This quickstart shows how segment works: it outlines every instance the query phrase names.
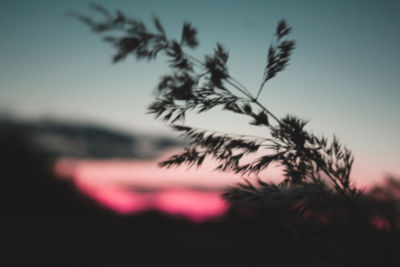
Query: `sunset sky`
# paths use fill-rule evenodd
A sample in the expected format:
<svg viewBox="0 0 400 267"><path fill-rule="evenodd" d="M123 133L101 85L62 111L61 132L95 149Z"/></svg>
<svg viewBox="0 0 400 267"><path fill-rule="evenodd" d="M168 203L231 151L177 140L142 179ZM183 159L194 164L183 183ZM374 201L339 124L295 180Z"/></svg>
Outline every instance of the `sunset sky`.
<svg viewBox="0 0 400 267"><path fill-rule="evenodd" d="M266 85L260 99L269 109L279 116L291 113L310 120L308 127L316 133L331 136L335 134L354 151L355 157L354 176L374 180L389 174L400 176L400 87L400 54L398 48L400 41L399 1L164 1L127 1L96 1L111 10L120 9L126 14L151 22L151 15L157 15L161 20L169 36L180 38L181 25L185 21L190 21L198 28L200 47L193 53L200 58L211 51L217 41L222 43L231 51L228 64L231 74L245 85L255 94L259 86L266 61L267 49L278 21L284 17L293 29L293 36L297 44L289 67ZM167 72L168 68L164 62L136 62L131 58L117 65L111 65L113 49L85 26L66 15L71 11L87 14L96 14L88 8L89 2L79 0L63 1L33 1L1 0L0 5L0 113L17 115L30 118L47 117L94 122L134 132L172 134L169 128L144 113L154 97L153 93L159 76ZM225 132L264 135L264 131L248 125L247 119L218 110L205 115L189 117L187 124Z"/></svg>

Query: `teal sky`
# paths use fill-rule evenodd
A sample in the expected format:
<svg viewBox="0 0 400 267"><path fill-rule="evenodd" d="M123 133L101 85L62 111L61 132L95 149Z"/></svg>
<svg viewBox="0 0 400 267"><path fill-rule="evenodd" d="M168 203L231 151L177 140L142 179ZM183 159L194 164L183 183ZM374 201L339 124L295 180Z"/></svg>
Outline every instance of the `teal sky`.
<svg viewBox="0 0 400 267"><path fill-rule="evenodd" d="M125 13L149 22L153 14L160 17L169 35L179 38L181 25L186 20L191 21L199 30L200 48L193 53L199 57L212 50L216 41L222 42L230 51L229 67L231 74L255 93L260 83L266 59L267 49L277 23L282 17L294 28L293 37L298 44L288 68L267 84L260 98L263 103L279 116L291 113L310 120L309 127L316 133L323 133L329 136L335 134L354 151L356 157L355 174L375 177L390 173L400 176L400 104L400 54L398 48L400 41L400 2L396 1L189 1L131 1L96 1L111 10L120 9ZM116 65L111 64L112 48L86 27L65 15L70 11L94 14L88 7L89 2L77 0L65 1L35 1L1 0L0 5L0 112L30 117L52 117L100 123L132 131L170 133L169 129L145 113L154 96L153 92L159 77L169 69L160 62L135 62L132 58ZM261 135L265 132L247 125L247 119L224 112L217 111L206 115L190 117L187 124L227 132L256 134Z"/></svg>

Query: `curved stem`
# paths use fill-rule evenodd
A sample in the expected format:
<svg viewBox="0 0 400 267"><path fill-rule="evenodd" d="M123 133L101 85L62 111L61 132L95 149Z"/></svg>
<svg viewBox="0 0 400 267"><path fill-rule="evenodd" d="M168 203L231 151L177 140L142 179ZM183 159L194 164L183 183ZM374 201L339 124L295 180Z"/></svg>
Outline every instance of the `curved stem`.
<svg viewBox="0 0 400 267"><path fill-rule="evenodd" d="M251 100L253 101L251 102L253 102L257 105L262 109L269 115L277 122L281 125L283 124L275 115L266 108L255 98Z"/></svg>
<svg viewBox="0 0 400 267"><path fill-rule="evenodd" d="M230 79L234 82L244 90L251 96L251 92L242 84L234 78L233 77L229 75L229 79Z"/></svg>
<svg viewBox="0 0 400 267"><path fill-rule="evenodd" d="M183 55L194 61L196 63L202 67L204 67L204 63L198 59L194 57L189 54L183 52Z"/></svg>
<svg viewBox="0 0 400 267"><path fill-rule="evenodd" d="M251 94L250 93L246 88L246 87L239 82L228 74L228 78L227 82L236 89L240 91L243 94L250 98L252 98ZM183 53L184 55L185 56L190 59L196 63L201 67L204 67L205 65L202 61L194 57L189 54L185 53ZM232 81L229 81L230 80Z"/></svg>
<svg viewBox="0 0 400 267"><path fill-rule="evenodd" d="M228 83L229 84L248 98L249 100L257 105L269 115L277 122L282 125L282 122L270 111L261 104L257 99L260 94L265 83L262 84L258 92L256 97L254 98L251 94L246 88L246 87L239 82L228 74L227 84ZM186 53L183 53L186 57L190 59L196 63L201 67L205 66L203 62L196 58Z"/></svg>
<svg viewBox="0 0 400 267"><path fill-rule="evenodd" d="M260 95L265 84L265 82L263 82L260 87L256 95L255 99L257 100Z"/></svg>
<svg viewBox="0 0 400 267"><path fill-rule="evenodd" d="M259 136L253 135L249 135L230 133L224 133L209 129L205 128L186 126L197 131L202 131L223 136L227 136L228 135L232 136L236 136L240 138L253 138L260 139L264 142L265 141L269 141L269 142L273 141L272 139ZM170 124L171 127L174 127L175 125Z"/></svg>
<svg viewBox="0 0 400 267"><path fill-rule="evenodd" d="M232 82L233 81L227 80L228 85L229 84L233 87L239 91L251 100L253 98L252 95L247 92Z"/></svg>

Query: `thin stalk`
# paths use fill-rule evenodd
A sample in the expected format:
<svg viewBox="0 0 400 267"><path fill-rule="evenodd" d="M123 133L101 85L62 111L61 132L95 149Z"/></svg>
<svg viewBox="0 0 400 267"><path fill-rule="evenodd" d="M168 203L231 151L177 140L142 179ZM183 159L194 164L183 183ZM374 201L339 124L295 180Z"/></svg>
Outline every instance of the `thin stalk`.
<svg viewBox="0 0 400 267"><path fill-rule="evenodd" d="M230 79L234 82L244 90L251 96L251 92L242 84L234 78L233 77L229 75L229 79Z"/></svg>
<svg viewBox="0 0 400 267"><path fill-rule="evenodd" d="M277 122L280 124L284 124L277 118L279 117L276 116L261 104L257 99L260 94L265 83L265 82L262 84L255 98L252 95L246 88L246 87L239 82L228 74L227 84L228 83L229 84L248 98L249 100L257 105L268 114ZM183 53L186 57L190 59L196 63L201 67L205 66L203 62L187 53Z"/></svg>
<svg viewBox="0 0 400 267"><path fill-rule="evenodd" d="M200 60L194 57L189 54L183 52L184 56L185 56L192 60L196 63L200 65L202 67L204 67L204 63Z"/></svg>
<svg viewBox="0 0 400 267"><path fill-rule="evenodd" d="M228 77L227 82L236 89L246 96L251 99L253 98L251 94L246 88L246 87L239 82L228 74ZM206 66L205 65L202 61L194 57L189 54L185 53L183 53L186 57L190 59L202 67ZM230 80L232 81L229 81Z"/></svg>
<svg viewBox="0 0 400 267"><path fill-rule="evenodd" d="M227 80L228 85L229 84L243 94L247 97L249 98L249 100L253 99L252 95L241 88L231 81L229 80Z"/></svg>
<svg viewBox="0 0 400 267"><path fill-rule="evenodd" d="M253 98L252 101L254 103L257 105L273 118L273 119L281 125L283 124L275 115L266 108L255 98Z"/></svg>
<svg viewBox="0 0 400 267"><path fill-rule="evenodd" d="M225 133L217 132L217 131L205 128L193 127L189 127L197 131L203 131L223 136L236 136L240 138L244 138L247 139L251 138L262 139L262 141L268 141L270 142L274 140L272 139L263 137L254 135L247 135L231 133ZM173 124L172 127L174 126Z"/></svg>
<svg viewBox="0 0 400 267"><path fill-rule="evenodd" d="M265 82L263 82L260 87L256 95L255 99L257 100L260 95L265 84Z"/></svg>

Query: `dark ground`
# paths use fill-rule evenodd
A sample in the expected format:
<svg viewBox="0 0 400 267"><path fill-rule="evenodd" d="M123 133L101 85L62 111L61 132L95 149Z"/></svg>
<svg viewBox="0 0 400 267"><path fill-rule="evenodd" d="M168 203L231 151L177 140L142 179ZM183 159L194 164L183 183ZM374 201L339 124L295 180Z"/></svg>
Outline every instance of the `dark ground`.
<svg viewBox="0 0 400 267"><path fill-rule="evenodd" d="M311 242L309 237L295 236L284 231L276 229L266 229L261 224L225 222L201 224L195 225L183 220L168 218L156 213L149 213L129 218L109 216L45 216L41 217L29 216L15 216L2 219L1 250L4 254L1 258L1 266L164 266L270 266L395 266L390 261L385 263L385 255L380 255L379 250L367 240L354 240L351 255L345 256L339 255L336 248L325 243ZM317 238L327 241L331 238L335 238L334 234L325 234Z"/></svg>

